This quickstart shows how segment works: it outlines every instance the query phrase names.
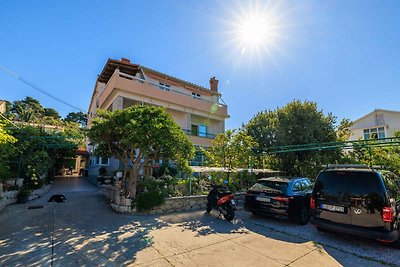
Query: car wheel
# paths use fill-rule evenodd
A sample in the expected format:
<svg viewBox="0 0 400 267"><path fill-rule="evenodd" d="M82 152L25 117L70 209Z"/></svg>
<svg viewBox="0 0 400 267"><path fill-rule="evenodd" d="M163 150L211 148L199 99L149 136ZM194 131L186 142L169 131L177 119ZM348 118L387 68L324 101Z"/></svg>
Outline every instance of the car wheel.
<svg viewBox="0 0 400 267"><path fill-rule="evenodd" d="M298 224L303 225L307 224L309 221L310 217L310 213L308 208L304 205L303 205L298 215L296 220Z"/></svg>

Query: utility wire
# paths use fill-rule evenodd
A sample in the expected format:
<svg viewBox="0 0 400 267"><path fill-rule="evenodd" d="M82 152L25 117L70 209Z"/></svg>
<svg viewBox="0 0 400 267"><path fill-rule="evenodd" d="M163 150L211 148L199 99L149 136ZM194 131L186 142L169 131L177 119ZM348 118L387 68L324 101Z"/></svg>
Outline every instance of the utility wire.
<svg viewBox="0 0 400 267"><path fill-rule="evenodd" d="M20 127L19 127L6 117L1 113L0 114L0 115L10 123L16 127L16 128L21 129Z"/></svg>
<svg viewBox="0 0 400 267"><path fill-rule="evenodd" d="M59 98L54 96L45 90L27 80L21 76L10 70L4 66L5 65L0 64L0 69L4 71L4 72L26 84L36 90L48 96L53 99L62 103L68 106L78 110L85 113L87 112L75 106L70 104L63 100Z"/></svg>

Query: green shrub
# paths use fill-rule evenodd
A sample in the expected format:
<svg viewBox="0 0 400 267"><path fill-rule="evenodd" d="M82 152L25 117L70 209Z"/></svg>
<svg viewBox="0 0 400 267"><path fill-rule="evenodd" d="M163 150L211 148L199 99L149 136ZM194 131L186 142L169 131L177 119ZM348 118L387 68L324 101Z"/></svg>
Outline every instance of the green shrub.
<svg viewBox="0 0 400 267"><path fill-rule="evenodd" d="M137 209L139 212L148 211L150 210L154 207L161 205L165 202L165 196L162 192L154 191L150 191L148 192L142 193L138 195L137 196L135 200Z"/></svg>
<svg viewBox="0 0 400 267"><path fill-rule="evenodd" d="M27 186L22 186L18 193L18 196L21 197L26 197L30 196L31 192L31 188L30 190Z"/></svg>

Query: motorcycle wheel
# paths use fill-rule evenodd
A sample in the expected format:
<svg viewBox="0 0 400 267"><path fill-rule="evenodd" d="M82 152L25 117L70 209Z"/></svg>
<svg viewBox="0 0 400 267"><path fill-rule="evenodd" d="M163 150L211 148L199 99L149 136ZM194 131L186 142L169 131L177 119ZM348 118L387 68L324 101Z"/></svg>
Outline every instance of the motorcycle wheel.
<svg viewBox="0 0 400 267"><path fill-rule="evenodd" d="M211 205L207 203L206 210L207 213L210 213L212 209L212 206Z"/></svg>
<svg viewBox="0 0 400 267"><path fill-rule="evenodd" d="M233 220L235 216L235 212L234 208L230 205L225 206L224 208L227 212L228 213L224 214L224 218L229 221L232 221Z"/></svg>

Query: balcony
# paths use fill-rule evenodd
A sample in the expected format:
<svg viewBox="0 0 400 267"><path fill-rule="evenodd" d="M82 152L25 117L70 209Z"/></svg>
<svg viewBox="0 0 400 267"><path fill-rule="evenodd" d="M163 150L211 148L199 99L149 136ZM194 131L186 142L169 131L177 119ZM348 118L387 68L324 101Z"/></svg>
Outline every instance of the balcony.
<svg viewBox="0 0 400 267"><path fill-rule="evenodd" d="M147 102L151 104L168 107L174 106L179 107L183 110L189 108L204 114L211 114L218 117L219 119L223 120L228 117L227 110L227 106L223 103L211 101L211 100L195 97L190 93L183 92L167 86L158 84L133 76L120 72L117 68L108 82L104 90L99 97L99 107L105 108L111 104L112 96L116 94L117 90L122 91L125 95L129 94L132 99L138 98L137 100L143 99L143 102Z"/></svg>
<svg viewBox="0 0 400 267"><path fill-rule="evenodd" d="M190 130L186 129L182 129L185 134L189 136L196 136L204 138L214 139L216 136L216 134L207 133L199 132L194 132Z"/></svg>

